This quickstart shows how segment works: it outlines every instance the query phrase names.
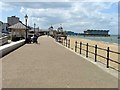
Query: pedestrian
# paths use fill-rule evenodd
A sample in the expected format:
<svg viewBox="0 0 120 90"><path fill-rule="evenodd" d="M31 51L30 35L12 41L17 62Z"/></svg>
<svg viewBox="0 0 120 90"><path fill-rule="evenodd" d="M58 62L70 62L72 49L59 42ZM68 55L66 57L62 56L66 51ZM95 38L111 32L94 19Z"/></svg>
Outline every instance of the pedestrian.
<svg viewBox="0 0 120 90"><path fill-rule="evenodd" d="M37 39L39 38L35 35L34 35L33 39L33 43L38 43Z"/></svg>
<svg viewBox="0 0 120 90"><path fill-rule="evenodd" d="M31 37L29 35L27 41L28 39L28 43L31 43Z"/></svg>

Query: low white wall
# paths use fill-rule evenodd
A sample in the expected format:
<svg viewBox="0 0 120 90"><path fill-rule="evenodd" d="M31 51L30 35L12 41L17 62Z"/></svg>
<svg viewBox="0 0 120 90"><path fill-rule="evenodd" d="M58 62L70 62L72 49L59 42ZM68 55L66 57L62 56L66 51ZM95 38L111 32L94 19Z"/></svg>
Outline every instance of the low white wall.
<svg viewBox="0 0 120 90"><path fill-rule="evenodd" d="M8 43L8 37L6 35L5 37L1 37L0 40L0 46Z"/></svg>
<svg viewBox="0 0 120 90"><path fill-rule="evenodd" d="M23 45L24 45L25 41L26 40L20 40L20 41L9 43L11 44L5 44L7 45L0 46L0 58L7 54L8 53L14 50Z"/></svg>

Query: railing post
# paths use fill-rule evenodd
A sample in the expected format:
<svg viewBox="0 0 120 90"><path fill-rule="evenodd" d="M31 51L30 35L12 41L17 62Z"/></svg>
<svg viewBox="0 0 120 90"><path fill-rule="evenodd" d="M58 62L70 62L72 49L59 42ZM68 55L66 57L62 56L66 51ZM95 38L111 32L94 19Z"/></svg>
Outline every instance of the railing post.
<svg viewBox="0 0 120 90"><path fill-rule="evenodd" d="M64 40L64 47L65 45L65 38Z"/></svg>
<svg viewBox="0 0 120 90"><path fill-rule="evenodd" d="M86 45L86 57L88 57L88 42Z"/></svg>
<svg viewBox="0 0 120 90"><path fill-rule="evenodd" d="M69 43L68 48L70 48L70 40L69 38L69 42L68 45Z"/></svg>
<svg viewBox="0 0 120 90"><path fill-rule="evenodd" d="M66 40L66 48L67 46L67 38Z"/></svg>
<svg viewBox="0 0 120 90"><path fill-rule="evenodd" d="M80 42L80 53L81 55L82 46L82 42Z"/></svg>
<svg viewBox="0 0 120 90"><path fill-rule="evenodd" d="M95 45L95 62L97 62L97 45Z"/></svg>
<svg viewBox="0 0 120 90"><path fill-rule="evenodd" d="M109 46L107 49L107 68L109 68Z"/></svg>
<svg viewBox="0 0 120 90"><path fill-rule="evenodd" d="M77 52L77 40L75 43L75 52Z"/></svg>

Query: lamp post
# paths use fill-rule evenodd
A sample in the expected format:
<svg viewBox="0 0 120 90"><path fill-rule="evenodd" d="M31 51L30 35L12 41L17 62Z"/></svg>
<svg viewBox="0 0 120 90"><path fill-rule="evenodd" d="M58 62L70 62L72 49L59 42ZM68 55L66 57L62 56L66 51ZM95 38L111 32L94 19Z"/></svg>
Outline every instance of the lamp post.
<svg viewBox="0 0 120 90"><path fill-rule="evenodd" d="M34 22L34 36L35 34L35 28L36 24Z"/></svg>
<svg viewBox="0 0 120 90"><path fill-rule="evenodd" d="M39 34L39 26L38 28L38 36Z"/></svg>
<svg viewBox="0 0 120 90"><path fill-rule="evenodd" d="M28 17L26 13L25 17L26 27L26 33L25 42L27 42L27 21Z"/></svg>

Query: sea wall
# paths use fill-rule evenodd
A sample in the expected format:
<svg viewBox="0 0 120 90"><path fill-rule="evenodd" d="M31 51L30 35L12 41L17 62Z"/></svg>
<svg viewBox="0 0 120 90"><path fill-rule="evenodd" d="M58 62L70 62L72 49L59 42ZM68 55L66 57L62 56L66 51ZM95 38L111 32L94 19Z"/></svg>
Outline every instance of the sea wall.
<svg viewBox="0 0 120 90"><path fill-rule="evenodd" d="M4 56L14 50L25 44L25 40L20 40L20 41L9 43L11 44L5 44L7 45L0 46L0 58Z"/></svg>
<svg viewBox="0 0 120 90"><path fill-rule="evenodd" d="M5 37L1 37L0 40L0 46L1 46L8 43L8 37L6 35Z"/></svg>

